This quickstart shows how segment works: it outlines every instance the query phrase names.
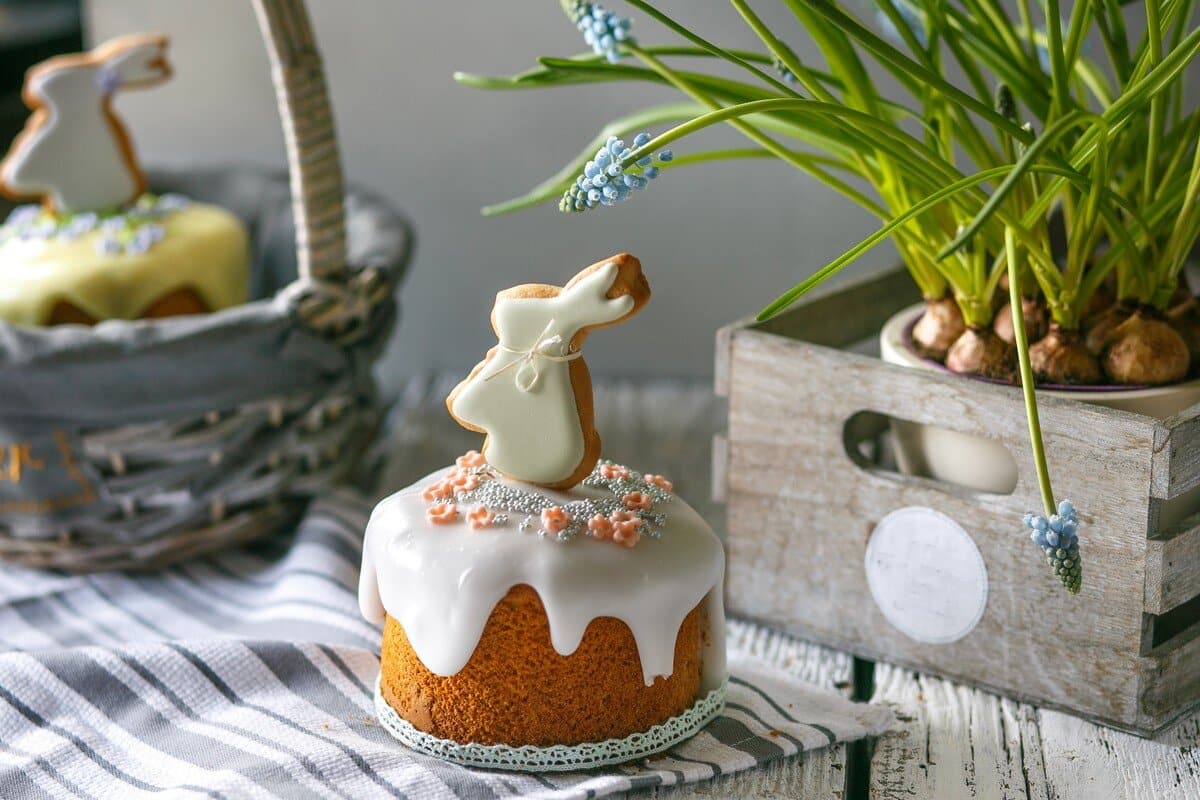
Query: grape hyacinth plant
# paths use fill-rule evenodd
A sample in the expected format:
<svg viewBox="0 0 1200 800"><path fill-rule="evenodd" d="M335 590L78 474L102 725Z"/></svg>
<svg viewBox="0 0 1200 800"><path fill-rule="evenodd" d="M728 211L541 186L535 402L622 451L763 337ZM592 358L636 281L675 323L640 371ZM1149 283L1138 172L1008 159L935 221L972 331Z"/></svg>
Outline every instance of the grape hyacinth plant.
<svg viewBox="0 0 1200 800"><path fill-rule="evenodd" d="M1058 505L1057 513L1045 516L1027 512L1024 518L1024 526L1031 531L1030 539L1042 549L1052 570L1069 592L1078 593L1081 587L1082 573L1077 533L1078 520L1075 508L1070 501L1064 500Z"/></svg>
<svg viewBox="0 0 1200 800"><path fill-rule="evenodd" d="M1180 287L1184 262L1200 236L1200 110L1188 104L1182 76L1200 53L1195 2L979 2L975 0L860 0L861 20L850 4L821 0L778 0L797 24L786 31L769 26L747 0L729 2L762 46L749 49L725 48L645 0L624 0L624 5L660 24L678 40L655 46L633 39L631 20L590 3L562 2L592 53L542 58L532 70L506 77L457 74L459 82L480 88L514 90L635 80L673 89L683 98L612 119L574 161L524 195L483 210L502 214L554 200L567 212L617 204L637 193L658 171L734 159L776 159L816 179L881 221L878 229L764 307L760 320L778 313L884 241L892 242L926 302L912 333L915 349L954 372L1018 384L1022 390L1043 510L1045 541L1057 575L1073 593L1082 587L1076 510L1055 500L1038 419L1036 384L1163 385L1200 372L1200 302ZM667 147L717 126L728 126L747 139L747 147L706 150L693 146L673 157ZM1125 17L1136 15L1147 33L1134 36ZM619 141L646 128L660 133L639 135L628 149ZM1055 517L1069 521L1069 534L1048 526ZM784 40L803 33L809 40L804 48Z"/></svg>
<svg viewBox="0 0 1200 800"><path fill-rule="evenodd" d="M588 44L596 55L602 56L611 63L616 63L621 57L619 46L623 43L634 43L630 33L631 23L628 18L621 17L597 4L578 0L562 0L562 7L570 19L574 22Z"/></svg>
<svg viewBox="0 0 1200 800"><path fill-rule="evenodd" d="M660 166L673 160L673 151L664 150L655 156L647 155L632 161L627 168L622 163L629 160L633 150L625 146L625 141L611 135L606 142L584 166L583 172L564 194L560 202L560 210L567 212L578 212L604 205L613 205L629 198L633 192L645 189L649 182L658 176ZM649 133L638 133L633 142L635 148L643 148L650 140Z"/></svg>

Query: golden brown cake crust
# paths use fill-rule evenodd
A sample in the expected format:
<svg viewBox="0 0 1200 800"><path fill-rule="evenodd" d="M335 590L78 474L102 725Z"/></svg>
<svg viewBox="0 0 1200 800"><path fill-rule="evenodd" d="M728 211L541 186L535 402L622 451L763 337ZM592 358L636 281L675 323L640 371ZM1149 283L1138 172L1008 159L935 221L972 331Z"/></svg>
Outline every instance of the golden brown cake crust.
<svg viewBox="0 0 1200 800"><path fill-rule="evenodd" d="M138 315L139 320L205 313L210 310L205 302L195 290L188 288L182 288L167 293L155 301ZM45 325L73 324L94 325L99 321L85 311L66 301L59 301L52 310Z"/></svg>
<svg viewBox="0 0 1200 800"><path fill-rule="evenodd" d="M691 707L700 688L702 608L693 609L683 621L676 642L673 674L646 687L634 637L625 622L605 616L592 621L575 653L564 657L554 650L542 601L531 587L519 584L508 592L491 614L478 645L466 667L454 676L440 677L428 671L415 654L401 626L390 615L385 621L381 665L381 691L388 704L418 729L439 737L465 743L524 745L578 744L622 737L645 730Z"/></svg>

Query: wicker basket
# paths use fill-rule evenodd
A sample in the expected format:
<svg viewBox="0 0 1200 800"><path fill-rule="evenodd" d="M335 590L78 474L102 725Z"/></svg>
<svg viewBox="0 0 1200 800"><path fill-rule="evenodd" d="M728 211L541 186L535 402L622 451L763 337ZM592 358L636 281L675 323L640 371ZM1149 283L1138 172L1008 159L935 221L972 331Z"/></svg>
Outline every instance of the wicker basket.
<svg viewBox="0 0 1200 800"><path fill-rule="evenodd" d="M254 0L260 26L270 56L286 142L291 187L283 178L241 170L160 172L149 175L154 190L178 190L228 207L249 223L254 245L253 303L206 315L37 329L0 325L0 558L27 565L79 571L152 567L271 532L295 519L313 493L346 476L381 417L370 370L396 319L393 291L403 271L408 247L407 226L376 199L356 193L345 194L322 69L302 0Z"/></svg>

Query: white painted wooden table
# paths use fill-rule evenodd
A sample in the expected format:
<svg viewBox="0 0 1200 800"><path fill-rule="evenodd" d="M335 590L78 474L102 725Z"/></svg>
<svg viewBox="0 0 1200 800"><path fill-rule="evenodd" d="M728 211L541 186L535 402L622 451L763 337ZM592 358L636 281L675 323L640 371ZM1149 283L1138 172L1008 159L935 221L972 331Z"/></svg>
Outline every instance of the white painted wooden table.
<svg viewBox="0 0 1200 800"><path fill-rule="evenodd" d="M775 764L768 769L726 777L717 782L641 793L636 797L677 798L816 798L890 800L894 798L1033 800L1199 800L1200 791L1200 716L1189 718L1158 741L1146 741L1054 711L1046 711L954 683L885 664L873 664L827 648L761 632L748 645L798 676L853 697L889 704L897 713L898 726L878 740L833 748ZM672 476L677 490L719 530L723 529L723 509L710 499L711 437L724 426L724 407L704 383L617 383L596 381L596 415L607 458ZM383 486L405 486L478 444L478 436L459 428L447 415L443 401L456 377L411 380L396 405L392 435L380 454L388 457Z"/></svg>

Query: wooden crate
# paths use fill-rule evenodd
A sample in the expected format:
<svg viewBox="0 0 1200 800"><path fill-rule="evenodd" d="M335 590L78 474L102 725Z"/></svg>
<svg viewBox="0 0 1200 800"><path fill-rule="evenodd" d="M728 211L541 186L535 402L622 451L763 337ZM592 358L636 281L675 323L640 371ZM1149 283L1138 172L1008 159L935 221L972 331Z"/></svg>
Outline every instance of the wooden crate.
<svg viewBox="0 0 1200 800"><path fill-rule="evenodd" d="M714 482L728 509L728 606L734 612L838 649L970 683L1035 704L1057 708L1141 735L1152 735L1200 701L1200 514L1162 531L1158 523L1161 504L1200 486L1200 405L1166 421L1052 397L1040 400L1042 428L1055 486L1079 507L1084 579L1082 593L1072 596L1060 586L1021 524L1023 512L1041 508L1020 392L1013 388L887 364L849 348L875 336L887 317L918 299L907 274L894 272L800 306L768 322L732 324L717 335L716 388L729 402L728 433L716 440ZM926 506L945 513L969 532L986 565L988 594L983 614L973 631L949 644L930 644L910 638L888 622L873 599L864 571L865 550L877 523L893 509ZM1018 463L1019 482L1011 495L988 494L929 479L905 476L877 464L860 444L885 431L890 417L1001 440Z"/></svg>

